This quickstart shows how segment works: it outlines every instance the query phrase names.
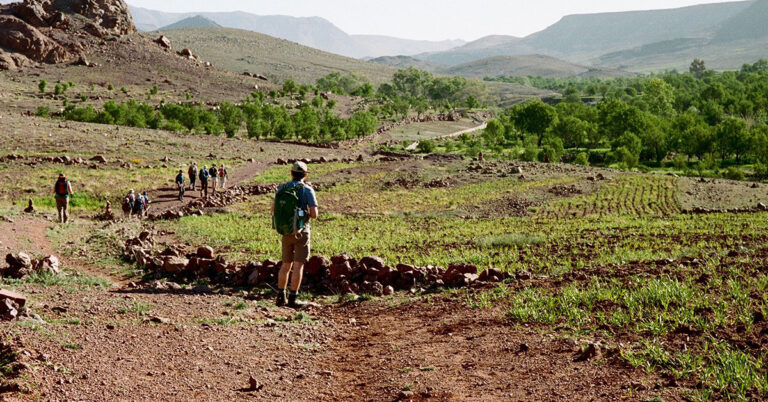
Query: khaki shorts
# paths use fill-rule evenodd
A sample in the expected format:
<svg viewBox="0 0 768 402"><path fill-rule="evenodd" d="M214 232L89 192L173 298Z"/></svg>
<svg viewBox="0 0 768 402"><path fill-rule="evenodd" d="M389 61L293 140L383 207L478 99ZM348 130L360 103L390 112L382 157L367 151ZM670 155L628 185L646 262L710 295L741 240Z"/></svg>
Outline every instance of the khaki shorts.
<svg viewBox="0 0 768 402"><path fill-rule="evenodd" d="M305 262L308 260L310 252L310 231L303 231L297 234L284 235L282 239L282 262Z"/></svg>

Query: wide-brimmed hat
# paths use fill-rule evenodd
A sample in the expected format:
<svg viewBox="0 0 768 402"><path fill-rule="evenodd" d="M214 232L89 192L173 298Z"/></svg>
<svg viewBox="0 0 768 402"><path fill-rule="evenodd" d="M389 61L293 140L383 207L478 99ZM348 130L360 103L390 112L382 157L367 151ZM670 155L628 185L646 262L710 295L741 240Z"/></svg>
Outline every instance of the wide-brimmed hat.
<svg viewBox="0 0 768 402"><path fill-rule="evenodd" d="M308 172L308 168L307 164L301 161L297 161L293 163L291 171L293 172L302 173L306 173Z"/></svg>

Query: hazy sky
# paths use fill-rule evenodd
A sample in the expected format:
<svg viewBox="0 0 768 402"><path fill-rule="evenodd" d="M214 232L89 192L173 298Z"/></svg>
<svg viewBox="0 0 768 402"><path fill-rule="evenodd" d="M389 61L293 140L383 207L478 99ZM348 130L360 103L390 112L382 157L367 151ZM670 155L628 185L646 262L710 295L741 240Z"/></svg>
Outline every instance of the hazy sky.
<svg viewBox="0 0 768 402"><path fill-rule="evenodd" d="M231 11L240 10L262 15L320 16L330 21L349 34L382 34L404 38L437 40L446 39L458 39L473 40L486 35L497 34L523 36L543 29L559 20L562 16L570 14L649 9L672 8L698 4L723 2L728 0L595 0L589 1L567 0L342 0L129 0L128 4L153 9L176 12L213 11ZM4 4L9 0L0 0Z"/></svg>

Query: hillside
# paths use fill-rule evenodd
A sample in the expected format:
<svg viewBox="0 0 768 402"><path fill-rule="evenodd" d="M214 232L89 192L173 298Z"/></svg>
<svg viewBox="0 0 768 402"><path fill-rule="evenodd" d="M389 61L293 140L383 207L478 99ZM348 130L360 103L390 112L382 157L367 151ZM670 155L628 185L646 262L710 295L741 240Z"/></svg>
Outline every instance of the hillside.
<svg viewBox="0 0 768 402"><path fill-rule="evenodd" d="M345 57L311 48L289 41L250 31L225 28L190 28L159 32L170 38L177 48L189 48L204 59L212 61L216 66L236 73L245 71L263 74L275 81L281 81L289 78L304 83L314 83L316 79L335 71L352 72L364 75L376 83L387 81L397 69L383 65Z"/></svg>
<svg viewBox="0 0 768 402"><path fill-rule="evenodd" d="M713 37L719 43L726 43L731 40L760 38L766 35L767 25L763 23L768 14L767 0L709 4L674 9L576 15L564 16L560 21L544 30L524 38L497 36L487 37L448 51L419 54L416 58L431 62L452 65L462 64L490 57L532 54L542 54L581 64L598 64L609 68L622 67L637 71L648 71L649 65L644 63L642 57L653 56L653 68L665 68L676 67L685 62L690 63L689 55L696 57L697 48L707 45ZM723 68L736 68L745 62L754 61L757 48L744 42L738 46L725 47L717 46L703 50L702 54L713 56ZM720 55L715 51L726 51ZM666 57L655 57L661 53Z"/></svg>
<svg viewBox="0 0 768 402"><path fill-rule="evenodd" d="M626 75L623 72L596 70L592 68L543 55L523 55L521 56L495 56L459 65L440 69L441 73L464 76L470 78L481 79L485 77L512 76L536 76L550 78L562 78L576 76L587 73L593 76L600 76L605 77Z"/></svg>
<svg viewBox="0 0 768 402"><path fill-rule="evenodd" d="M768 0L756 0L749 8L725 21L717 32L713 42L718 43L722 43L735 40L742 40L768 37Z"/></svg>
<svg viewBox="0 0 768 402"><path fill-rule="evenodd" d="M187 18L182 20L166 26L159 30L169 30L189 28L209 28L222 27L214 21L202 16L198 15L196 16Z"/></svg>
<svg viewBox="0 0 768 402"><path fill-rule="evenodd" d="M390 55L411 55L426 52L444 51L465 44L459 40L435 41L412 40L376 35L349 35L327 20L317 17L295 17L274 15L265 16L241 12L169 13L130 6L130 9L138 28L143 31L153 31L187 18L200 15L223 27L247 30L260 33L287 40L328 52L354 58L375 57Z"/></svg>
<svg viewBox="0 0 768 402"><path fill-rule="evenodd" d="M445 67L444 65L422 60L409 56L383 56L367 60L371 62L403 69L412 67L432 72L437 71Z"/></svg>
<svg viewBox="0 0 768 402"><path fill-rule="evenodd" d="M366 48L366 55L363 57L377 57L393 55L413 55L424 52L434 52L445 51L465 44L466 42L462 40L428 41L424 40L411 40L379 35L351 35L352 38Z"/></svg>

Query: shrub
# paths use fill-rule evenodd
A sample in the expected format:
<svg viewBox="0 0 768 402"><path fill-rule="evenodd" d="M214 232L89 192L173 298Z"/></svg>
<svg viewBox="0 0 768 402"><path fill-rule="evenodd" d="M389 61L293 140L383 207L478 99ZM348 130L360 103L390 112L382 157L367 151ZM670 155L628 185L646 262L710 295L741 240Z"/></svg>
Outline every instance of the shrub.
<svg viewBox="0 0 768 402"><path fill-rule="evenodd" d="M87 101L87 99L88 99L86 95L84 95L84 94L80 96L80 100L83 102Z"/></svg>
<svg viewBox="0 0 768 402"><path fill-rule="evenodd" d="M589 165L588 157L586 153L584 152L580 152L582 153L577 154L573 162L574 164L586 166Z"/></svg>
<svg viewBox="0 0 768 402"><path fill-rule="evenodd" d="M436 144L434 141L430 140L423 140L421 141L420 141L417 147L417 152L422 153L429 153L433 152L436 148Z"/></svg>
<svg viewBox="0 0 768 402"><path fill-rule="evenodd" d="M684 170L686 169L688 164L687 163L686 157L682 154L676 154L672 162L675 169L680 170Z"/></svg>
<svg viewBox="0 0 768 402"><path fill-rule="evenodd" d="M153 85L155 86L151 87L150 92L149 90L150 95L156 95L159 91L159 89L157 85Z"/></svg>
<svg viewBox="0 0 768 402"><path fill-rule="evenodd" d="M536 146L532 145L529 145L524 148L523 152L520 156L521 160L530 162L534 162L538 160L539 150Z"/></svg>
<svg viewBox="0 0 768 402"><path fill-rule="evenodd" d="M45 106L41 106L39 107L38 107L36 112L36 116L43 117L50 117L50 111L49 107Z"/></svg>
<svg viewBox="0 0 768 402"><path fill-rule="evenodd" d="M62 85L57 83L54 88L54 94L56 95L60 95L64 92L63 87Z"/></svg>
<svg viewBox="0 0 768 402"><path fill-rule="evenodd" d="M726 170L725 174L725 178L729 179L730 180L734 180L743 181L745 177L744 172L740 169L736 167L730 167Z"/></svg>
<svg viewBox="0 0 768 402"><path fill-rule="evenodd" d="M41 80L39 83L38 88L41 93L44 93L46 89L47 83L45 80Z"/></svg>
<svg viewBox="0 0 768 402"><path fill-rule="evenodd" d="M109 83L107 89L110 91L114 90L114 88L113 84L110 83L110 85Z"/></svg>

